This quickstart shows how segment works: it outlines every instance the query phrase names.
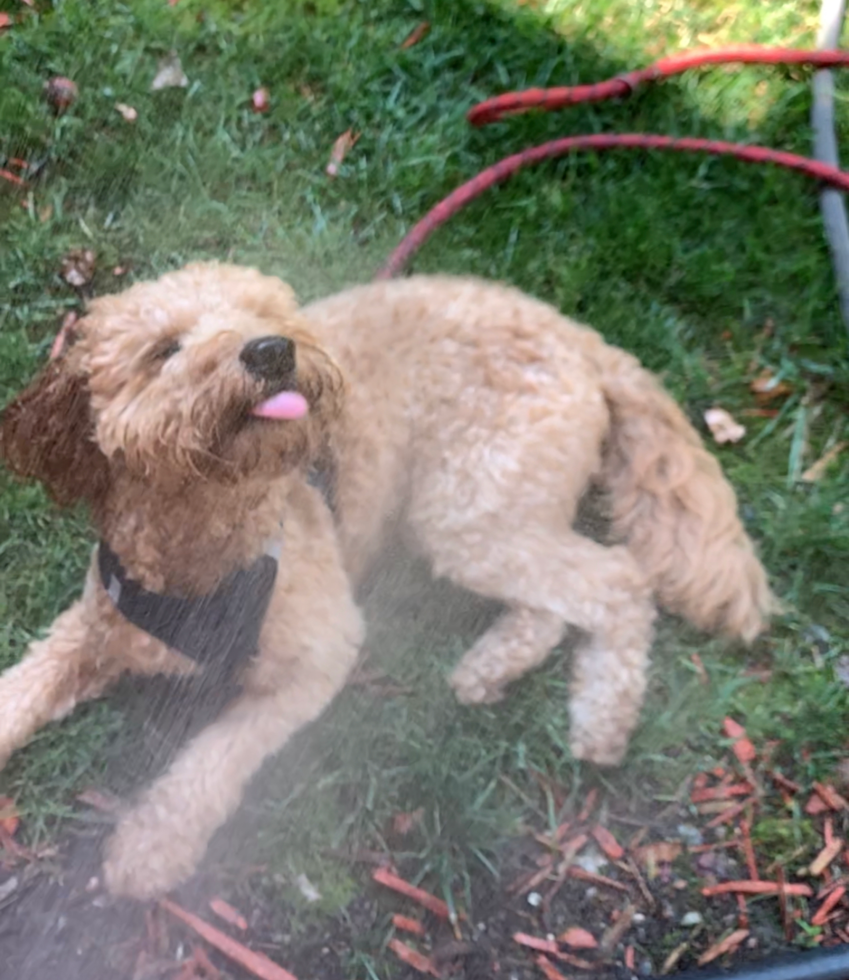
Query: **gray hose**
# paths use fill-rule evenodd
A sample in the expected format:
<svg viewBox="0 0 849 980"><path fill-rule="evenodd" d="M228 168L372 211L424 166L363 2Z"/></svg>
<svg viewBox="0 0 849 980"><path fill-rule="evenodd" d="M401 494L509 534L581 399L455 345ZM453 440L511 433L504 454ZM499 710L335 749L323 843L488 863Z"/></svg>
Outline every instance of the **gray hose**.
<svg viewBox="0 0 849 980"><path fill-rule="evenodd" d="M717 968L691 971L674 975L673 980L847 980L849 976L849 946L839 946L833 948L790 955L785 957L739 966L728 971Z"/></svg>
<svg viewBox="0 0 849 980"><path fill-rule="evenodd" d="M849 225L841 192L827 187L820 192L821 212L830 248L844 325L849 332ZM839 168L839 162L834 122L834 82L831 70L822 70L815 73L813 81L813 99L811 122L814 134L814 157L820 161ZM844 16L845 0L822 0L820 14L820 28L816 44L819 49L838 49Z"/></svg>

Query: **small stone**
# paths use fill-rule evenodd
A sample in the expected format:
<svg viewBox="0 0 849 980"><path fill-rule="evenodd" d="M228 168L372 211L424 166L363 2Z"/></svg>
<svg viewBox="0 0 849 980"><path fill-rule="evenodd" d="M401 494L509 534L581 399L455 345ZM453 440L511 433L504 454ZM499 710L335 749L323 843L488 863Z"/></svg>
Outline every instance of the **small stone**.
<svg viewBox="0 0 849 980"><path fill-rule="evenodd" d="M646 915L640 912L633 913L632 920L631 920L633 924L638 925L645 923L646 919Z"/></svg>
<svg viewBox="0 0 849 980"><path fill-rule="evenodd" d="M527 898L527 902L530 906L534 908L538 908L542 904L543 900L542 896L537 892L533 891L528 894Z"/></svg>
<svg viewBox="0 0 849 980"><path fill-rule="evenodd" d="M598 896L599 892L597 886L591 886L586 889L585 896L588 900L594 900Z"/></svg>
<svg viewBox="0 0 849 980"><path fill-rule="evenodd" d="M681 925L685 927L694 927L701 924L703 921L702 915L697 911L689 911L681 918Z"/></svg>
<svg viewBox="0 0 849 980"><path fill-rule="evenodd" d="M703 836L700 830L695 826L688 824L680 824L676 829L679 836L683 843L690 847L695 846L700 846L703 842Z"/></svg>

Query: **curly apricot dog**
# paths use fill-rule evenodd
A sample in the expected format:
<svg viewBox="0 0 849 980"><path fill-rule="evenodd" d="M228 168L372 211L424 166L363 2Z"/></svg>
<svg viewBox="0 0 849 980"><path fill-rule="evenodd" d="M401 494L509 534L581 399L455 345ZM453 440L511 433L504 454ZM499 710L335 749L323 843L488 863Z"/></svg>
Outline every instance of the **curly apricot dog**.
<svg viewBox="0 0 849 980"><path fill-rule="evenodd" d="M571 746L576 757L610 765L621 760L640 711L657 601L700 627L751 641L775 606L765 574L738 519L734 492L678 407L636 360L549 306L502 285L462 278L419 277L355 288L299 310L287 285L246 268L198 263L93 303L64 352L5 410L0 427L0 453L16 475L40 479L58 502L87 501L100 537L82 596L0 681L0 765L41 726L101 692L123 672L207 672L242 649L241 692L124 814L107 847L105 877L112 892L144 898L160 894L192 874L213 833L238 806L245 785L264 759L324 708L346 681L363 638L363 625L351 591L380 548L383 533L399 518L436 573L505 605L503 614L463 657L450 679L460 701L495 701L506 685L543 661L571 624L586 634L576 650L571 705ZM572 529L579 499L592 481L608 494L616 544L597 544ZM331 462L335 516L307 478L311 465Z"/></svg>

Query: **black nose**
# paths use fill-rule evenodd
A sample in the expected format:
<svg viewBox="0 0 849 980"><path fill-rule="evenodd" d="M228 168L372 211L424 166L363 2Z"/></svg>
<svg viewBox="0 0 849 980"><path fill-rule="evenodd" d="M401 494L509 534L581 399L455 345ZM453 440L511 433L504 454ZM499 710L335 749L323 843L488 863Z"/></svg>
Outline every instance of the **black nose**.
<svg viewBox="0 0 849 980"><path fill-rule="evenodd" d="M288 338L279 336L267 336L255 339L246 344L240 352L240 359L250 374L259 380L270 381L282 380L295 371L296 363L294 342Z"/></svg>

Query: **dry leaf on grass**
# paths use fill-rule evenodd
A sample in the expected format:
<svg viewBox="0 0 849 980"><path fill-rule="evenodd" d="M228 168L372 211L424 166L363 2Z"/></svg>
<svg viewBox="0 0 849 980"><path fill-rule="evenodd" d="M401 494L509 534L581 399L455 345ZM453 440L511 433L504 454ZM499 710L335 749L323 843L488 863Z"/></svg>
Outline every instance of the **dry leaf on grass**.
<svg viewBox="0 0 849 980"><path fill-rule="evenodd" d="M78 96L78 88L75 82L65 76L56 76L49 79L44 86L44 95L52 109L58 114L62 113L74 103Z"/></svg>
<svg viewBox="0 0 849 980"><path fill-rule="evenodd" d="M760 403L764 403L780 397L785 397L793 392L792 386L774 375L767 368L750 383L750 389Z"/></svg>
<svg viewBox="0 0 849 980"><path fill-rule="evenodd" d="M135 108L127 104L119 102L115 104L115 108L126 122L132 123L136 122L138 118L138 113Z"/></svg>
<svg viewBox="0 0 849 980"><path fill-rule="evenodd" d="M716 443L721 444L738 442L745 436L746 428L735 420L726 410L715 407L705 411L703 417Z"/></svg>
<svg viewBox="0 0 849 980"><path fill-rule="evenodd" d="M821 480L827 469L836 458L849 446L849 442L843 441L833 446L818 460L804 472L800 478L802 482L807 482L812 483Z"/></svg>
<svg viewBox="0 0 849 980"><path fill-rule="evenodd" d="M268 89L264 87L260 87L253 92L251 99L251 107L254 112L259 113L267 112L270 108L270 93Z"/></svg>
<svg viewBox="0 0 849 980"><path fill-rule="evenodd" d="M166 88L179 87L184 88L188 86L188 79L183 70L178 53L172 50L168 55L159 60L156 74L151 84L151 91L158 91Z"/></svg>
<svg viewBox="0 0 849 980"><path fill-rule="evenodd" d="M352 129L347 130L336 139L331 150L330 161L326 168L326 172L329 176L334 177L338 176L339 169L347 154L353 147L360 138L360 134L354 134Z"/></svg>
<svg viewBox="0 0 849 980"><path fill-rule="evenodd" d="M701 966L708 964L722 955L736 950L739 946L749 935L749 929L738 929L711 946L698 960L698 965Z"/></svg>
<svg viewBox="0 0 849 980"><path fill-rule="evenodd" d="M93 278L96 264L96 253L90 249L73 249L64 256L61 263L60 275L67 283L75 288L81 288L87 286Z"/></svg>
<svg viewBox="0 0 849 980"><path fill-rule="evenodd" d="M429 22L423 21L416 26L405 39L400 46L402 50L410 48L422 40L426 35L430 28Z"/></svg>
<svg viewBox="0 0 849 980"><path fill-rule="evenodd" d="M11 838L15 834L19 826L20 820L19 812L15 803L10 797L2 796L0 799L0 826Z"/></svg>
<svg viewBox="0 0 849 980"><path fill-rule="evenodd" d="M394 815L392 821L393 831L400 836L404 836L408 834L421 823L424 815L424 808L422 807L410 812L400 812Z"/></svg>

